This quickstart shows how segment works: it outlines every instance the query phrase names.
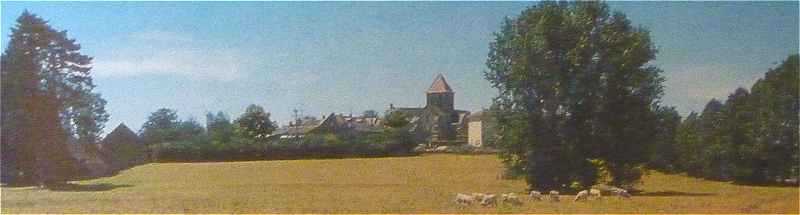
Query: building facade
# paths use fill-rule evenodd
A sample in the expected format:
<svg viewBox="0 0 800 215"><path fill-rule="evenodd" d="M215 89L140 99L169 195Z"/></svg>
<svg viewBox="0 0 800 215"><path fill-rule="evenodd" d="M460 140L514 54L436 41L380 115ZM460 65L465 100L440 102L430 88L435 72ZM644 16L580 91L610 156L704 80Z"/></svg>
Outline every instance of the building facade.
<svg viewBox="0 0 800 215"><path fill-rule="evenodd" d="M482 110L471 114L468 118L468 144L475 147L484 147L488 146L493 147L498 134L497 135L496 128L497 125L491 113L486 110Z"/></svg>
<svg viewBox="0 0 800 215"><path fill-rule="evenodd" d="M455 93L446 81L443 75L440 74L435 77L433 82L426 92L426 106L419 108L411 108L390 106L387 114L394 112L401 112L406 116L409 122L409 130L419 138L432 145L453 145L466 143L467 139L467 132L466 117L469 116L469 111L460 110L454 109L454 97Z"/></svg>

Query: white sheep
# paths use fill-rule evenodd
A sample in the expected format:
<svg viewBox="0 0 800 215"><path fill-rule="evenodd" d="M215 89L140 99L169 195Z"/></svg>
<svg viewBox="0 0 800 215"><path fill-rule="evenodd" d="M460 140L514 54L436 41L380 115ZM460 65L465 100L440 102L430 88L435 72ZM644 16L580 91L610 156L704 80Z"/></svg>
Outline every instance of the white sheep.
<svg viewBox="0 0 800 215"><path fill-rule="evenodd" d="M585 190L578 192L575 197L573 201L575 202L585 200L587 199L589 195L589 191Z"/></svg>
<svg viewBox="0 0 800 215"><path fill-rule="evenodd" d="M469 205L475 202L475 197L470 195L459 193L456 194L455 202L458 204L465 205Z"/></svg>
<svg viewBox="0 0 800 215"><path fill-rule="evenodd" d="M630 195L627 190L621 189L617 189L619 190L615 190L615 191L619 197L627 199L631 197L631 193Z"/></svg>
<svg viewBox="0 0 800 215"><path fill-rule="evenodd" d="M602 197L602 193L599 189L595 189L593 188L589 190L589 196L593 197L597 199L603 198Z"/></svg>
<svg viewBox="0 0 800 215"><path fill-rule="evenodd" d="M559 192L554 190L551 190L549 193L549 197L552 202L558 202L559 200Z"/></svg>
<svg viewBox="0 0 800 215"><path fill-rule="evenodd" d="M479 203L483 201L483 200L487 194L483 193L472 193L473 198L474 196L474 201Z"/></svg>
<svg viewBox="0 0 800 215"><path fill-rule="evenodd" d="M599 184L591 187L593 189L599 190L602 194L606 194L607 195L611 194L615 194L617 190L621 189L620 188L603 184Z"/></svg>
<svg viewBox="0 0 800 215"><path fill-rule="evenodd" d="M508 204L512 205L517 206L522 204L522 201L513 193L509 193L507 194L502 194L502 202Z"/></svg>
<svg viewBox="0 0 800 215"><path fill-rule="evenodd" d="M530 190L529 196L531 200L540 201L541 201L543 197L541 193L538 191L532 190L531 192Z"/></svg>
<svg viewBox="0 0 800 215"><path fill-rule="evenodd" d="M482 200L481 203L482 206L490 206L488 205L496 206L497 204L497 198L495 194L486 194L488 195L484 195Z"/></svg>

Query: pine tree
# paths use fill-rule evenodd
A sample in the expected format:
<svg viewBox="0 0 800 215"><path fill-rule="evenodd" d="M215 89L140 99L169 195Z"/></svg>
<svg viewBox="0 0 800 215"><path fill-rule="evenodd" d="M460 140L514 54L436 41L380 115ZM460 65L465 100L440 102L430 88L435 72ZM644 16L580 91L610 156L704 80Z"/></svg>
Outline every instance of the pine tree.
<svg viewBox="0 0 800 215"><path fill-rule="evenodd" d="M96 93L92 92L95 86L90 76L91 58L78 52L81 47L74 40L67 37L66 31L57 31L49 26L47 22L26 11L17 20L17 24L12 30L11 39L7 48L3 54L2 72L3 86L3 158L15 160L8 163L10 172L3 178L19 182L27 181L48 184L64 182L74 176L75 163L67 149L70 136L77 136L80 143L96 143L108 116L104 109L105 101ZM14 175L12 179L8 174Z"/></svg>

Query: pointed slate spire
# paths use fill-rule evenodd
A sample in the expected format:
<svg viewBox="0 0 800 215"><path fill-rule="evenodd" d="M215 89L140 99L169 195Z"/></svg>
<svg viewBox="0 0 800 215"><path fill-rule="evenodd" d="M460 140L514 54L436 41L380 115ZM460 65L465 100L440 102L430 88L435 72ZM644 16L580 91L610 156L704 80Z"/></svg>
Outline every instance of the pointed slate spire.
<svg viewBox="0 0 800 215"><path fill-rule="evenodd" d="M442 74L438 74L435 78L434 81L430 87L426 92L427 93L450 93L454 92L452 90L445 80L444 76Z"/></svg>

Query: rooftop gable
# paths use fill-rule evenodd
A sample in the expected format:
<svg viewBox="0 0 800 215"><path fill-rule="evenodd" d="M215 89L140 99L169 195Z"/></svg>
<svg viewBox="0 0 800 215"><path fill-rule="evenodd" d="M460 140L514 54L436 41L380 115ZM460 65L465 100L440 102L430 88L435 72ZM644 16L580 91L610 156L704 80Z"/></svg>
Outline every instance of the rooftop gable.
<svg viewBox="0 0 800 215"><path fill-rule="evenodd" d="M453 92L449 85L447 83L443 75L439 74L435 77L434 81L430 87L426 92L427 93L451 93Z"/></svg>
<svg viewBox="0 0 800 215"><path fill-rule="evenodd" d="M139 140L138 135L129 128L123 123L118 126L101 141L105 144L113 144L122 142L123 143L137 143Z"/></svg>

